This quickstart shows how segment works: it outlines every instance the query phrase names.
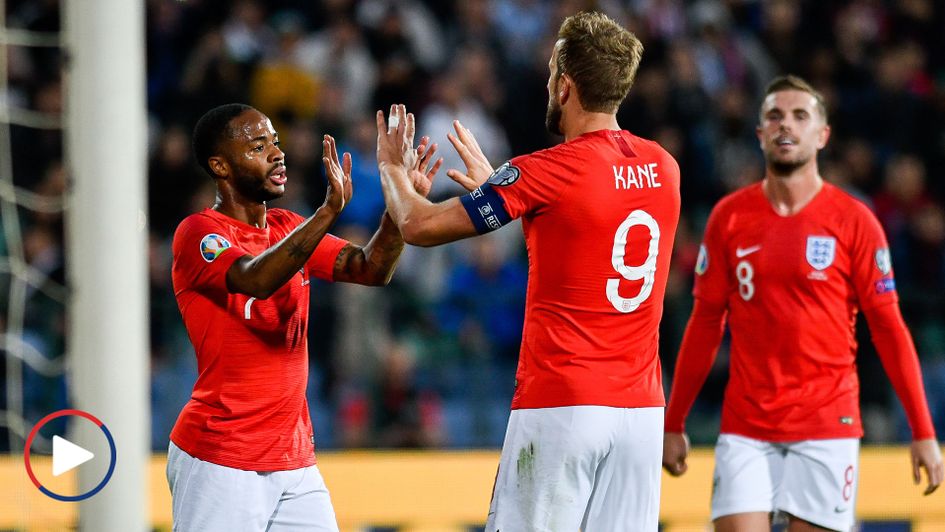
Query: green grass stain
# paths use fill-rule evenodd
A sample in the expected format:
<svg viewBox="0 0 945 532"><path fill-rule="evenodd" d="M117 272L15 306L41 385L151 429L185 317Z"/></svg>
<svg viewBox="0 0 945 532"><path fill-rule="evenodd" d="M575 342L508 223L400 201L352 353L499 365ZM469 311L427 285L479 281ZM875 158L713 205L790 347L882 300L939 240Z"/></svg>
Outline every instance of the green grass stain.
<svg viewBox="0 0 945 532"><path fill-rule="evenodd" d="M531 477L534 471L535 461L535 446L533 442L531 442L520 450L517 462L517 472L520 477L525 476Z"/></svg>

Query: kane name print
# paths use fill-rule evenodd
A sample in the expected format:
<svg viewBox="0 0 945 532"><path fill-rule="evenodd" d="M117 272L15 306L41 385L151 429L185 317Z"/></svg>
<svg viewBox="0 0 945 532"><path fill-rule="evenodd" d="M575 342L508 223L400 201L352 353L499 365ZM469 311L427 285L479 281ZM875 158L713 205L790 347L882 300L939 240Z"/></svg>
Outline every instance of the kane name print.
<svg viewBox="0 0 945 532"><path fill-rule="evenodd" d="M635 165L613 166L615 185L616 190L655 188L660 188L662 185L658 180L659 175L657 163L647 163L645 164Z"/></svg>

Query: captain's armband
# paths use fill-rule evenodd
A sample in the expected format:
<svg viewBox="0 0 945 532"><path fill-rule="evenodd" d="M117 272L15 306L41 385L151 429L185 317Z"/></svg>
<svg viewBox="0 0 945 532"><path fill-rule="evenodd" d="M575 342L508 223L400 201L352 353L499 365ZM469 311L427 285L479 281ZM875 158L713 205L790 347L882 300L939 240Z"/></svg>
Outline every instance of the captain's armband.
<svg viewBox="0 0 945 532"><path fill-rule="evenodd" d="M478 233L483 234L493 231L512 221L512 218L505 209L505 203L501 196L493 189L492 185L487 183L460 198L461 202Z"/></svg>

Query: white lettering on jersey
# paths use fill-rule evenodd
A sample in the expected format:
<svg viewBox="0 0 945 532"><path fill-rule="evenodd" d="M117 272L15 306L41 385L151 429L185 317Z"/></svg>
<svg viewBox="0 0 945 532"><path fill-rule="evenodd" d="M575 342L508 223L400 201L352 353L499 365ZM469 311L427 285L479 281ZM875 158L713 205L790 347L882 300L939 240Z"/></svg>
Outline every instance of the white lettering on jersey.
<svg viewBox="0 0 945 532"><path fill-rule="evenodd" d="M631 212L628 216L620 225L615 233L613 251L611 259L613 267L624 279L632 281L643 279L643 284L638 295L631 298L621 297L618 292L620 279L614 278L608 279L606 285L606 296L616 310L622 313L629 313L634 311L645 301L649 298L654 284L657 260L659 251L660 229L655 219L647 211L637 209ZM639 225L647 227L650 233L647 258L643 264L636 266L630 266L625 263L625 253L628 240L628 233L631 228Z"/></svg>
<svg viewBox="0 0 945 532"><path fill-rule="evenodd" d="M657 170L658 163L647 163L642 165L613 166L615 184L615 188L619 190L625 190L633 188L639 189L648 188L659 188L663 185L658 181L659 174Z"/></svg>

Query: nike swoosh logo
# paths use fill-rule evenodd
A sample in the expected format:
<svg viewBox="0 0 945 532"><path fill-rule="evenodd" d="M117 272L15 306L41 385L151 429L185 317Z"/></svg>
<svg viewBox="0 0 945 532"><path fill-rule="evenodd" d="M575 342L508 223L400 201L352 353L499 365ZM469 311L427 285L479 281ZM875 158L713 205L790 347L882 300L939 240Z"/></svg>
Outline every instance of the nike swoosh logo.
<svg viewBox="0 0 945 532"><path fill-rule="evenodd" d="M847 511L847 508L842 508L838 506L834 508L835 513L843 513Z"/></svg>
<svg viewBox="0 0 945 532"><path fill-rule="evenodd" d="M758 251L761 249L761 245L756 245L751 247L745 248L736 248L736 258L742 258Z"/></svg>

